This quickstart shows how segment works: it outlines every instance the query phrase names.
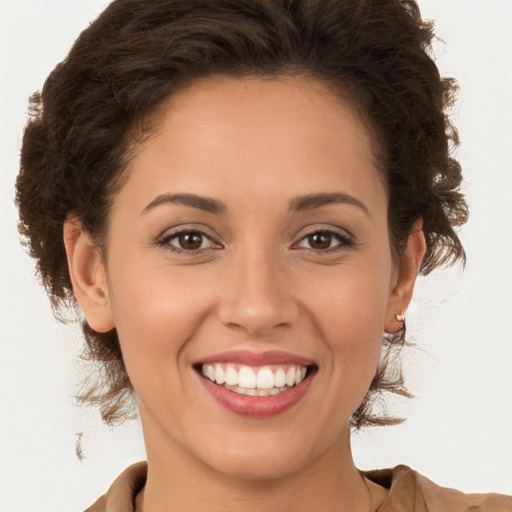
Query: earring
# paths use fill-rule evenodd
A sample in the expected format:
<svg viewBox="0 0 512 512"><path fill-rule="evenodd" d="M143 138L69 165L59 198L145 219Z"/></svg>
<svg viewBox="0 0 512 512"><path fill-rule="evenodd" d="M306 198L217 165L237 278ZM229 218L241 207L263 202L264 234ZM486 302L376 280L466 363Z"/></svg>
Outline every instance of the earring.
<svg viewBox="0 0 512 512"><path fill-rule="evenodd" d="M406 313L402 312L399 314L395 315L395 318L398 322L403 323L405 320L405 314Z"/></svg>

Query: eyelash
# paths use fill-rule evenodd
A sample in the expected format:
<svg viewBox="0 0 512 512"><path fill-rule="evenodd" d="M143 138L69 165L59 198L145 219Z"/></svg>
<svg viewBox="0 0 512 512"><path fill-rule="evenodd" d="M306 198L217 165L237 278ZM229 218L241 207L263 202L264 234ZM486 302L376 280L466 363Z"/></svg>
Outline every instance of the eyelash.
<svg viewBox="0 0 512 512"><path fill-rule="evenodd" d="M212 237L200 230L196 229L185 229L168 234L164 236L157 241L157 245L161 247L165 247L172 252L189 255L193 255L222 248L222 245L215 242ZM355 244L353 237L345 232L341 232L333 229L316 229L302 236L298 242L292 245L292 249L300 249L300 243L315 235L325 235L333 238L339 242L335 247L329 247L325 249L319 249L303 247L305 249L313 252L317 254L328 254L345 249L352 248ZM192 250L183 249L172 245L171 241L184 235L196 235L202 238L201 246L206 238L212 245L205 248L200 248Z"/></svg>
<svg viewBox="0 0 512 512"><path fill-rule="evenodd" d="M216 250L223 247L221 245L213 241L212 237L198 229L182 229L182 230L165 235L157 241L157 245L163 247L165 246L170 251L181 254L192 255L200 253L204 253L207 251ZM193 250L188 250L171 245L171 241L185 235L196 235L202 238L201 246L204 243L205 239L211 242L211 246L206 248L201 248Z"/></svg>
<svg viewBox="0 0 512 512"><path fill-rule="evenodd" d="M300 243L315 235L326 235L333 238L339 242L338 244L333 247L329 247L326 249L317 249L304 247L304 249L308 250L320 255L333 253L341 250L345 250L354 247L355 243L353 237L345 232L343 232L330 228L318 228L302 236L300 240L291 247L296 248L301 248L298 247Z"/></svg>

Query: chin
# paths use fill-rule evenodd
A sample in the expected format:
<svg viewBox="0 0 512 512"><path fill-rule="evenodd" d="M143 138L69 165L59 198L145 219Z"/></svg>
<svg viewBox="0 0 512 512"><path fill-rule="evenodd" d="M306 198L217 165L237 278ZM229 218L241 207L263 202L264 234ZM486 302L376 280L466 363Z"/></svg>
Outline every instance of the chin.
<svg viewBox="0 0 512 512"><path fill-rule="evenodd" d="M299 437L289 432L270 432L266 429L262 429L257 433L253 433L219 437L215 443L211 442L204 446L203 461L215 471L228 477L253 482L283 479L306 468L325 453L331 443L321 444L311 441L303 435Z"/></svg>
<svg viewBox="0 0 512 512"><path fill-rule="evenodd" d="M226 476L238 480L243 480L249 482L255 482L276 481L298 472L307 466L307 461L302 453L284 452L276 453L275 449L272 453L261 453L261 451L252 450L246 451L242 452L226 454L222 461L216 459L212 465L213 469Z"/></svg>

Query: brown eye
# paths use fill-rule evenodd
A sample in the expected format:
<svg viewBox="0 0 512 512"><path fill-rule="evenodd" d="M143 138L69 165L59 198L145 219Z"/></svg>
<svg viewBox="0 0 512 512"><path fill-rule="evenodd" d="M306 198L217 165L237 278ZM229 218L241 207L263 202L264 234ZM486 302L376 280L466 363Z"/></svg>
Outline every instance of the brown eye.
<svg viewBox="0 0 512 512"><path fill-rule="evenodd" d="M185 231L183 232L177 233L167 238L166 243L170 245L173 248L186 252L192 252L209 248L213 245L211 239L201 232L195 231Z"/></svg>
<svg viewBox="0 0 512 512"><path fill-rule="evenodd" d="M328 233L314 233L307 237L309 245L312 249L319 250L324 250L330 248L332 243L332 235Z"/></svg>
<svg viewBox="0 0 512 512"><path fill-rule="evenodd" d="M179 245L181 249L188 250L196 250L201 248L202 242L202 235L195 233L184 233L186 234L181 234L178 238Z"/></svg>
<svg viewBox="0 0 512 512"><path fill-rule="evenodd" d="M332 250L348 248L353 247L354 243L352 237L347 234L335 231L327 230L319 230L304 236L295 246L295 248L302 248L320 252L326 252Z"/></svg>

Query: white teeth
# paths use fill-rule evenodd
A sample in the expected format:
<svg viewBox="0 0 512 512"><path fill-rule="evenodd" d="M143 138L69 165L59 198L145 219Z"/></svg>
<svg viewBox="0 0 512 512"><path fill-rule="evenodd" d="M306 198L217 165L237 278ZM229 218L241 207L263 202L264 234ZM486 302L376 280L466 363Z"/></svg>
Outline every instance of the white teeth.
<svg viewBox="0 0 512 512"><path fill-rule="evenodd" d="M253 396L269 396L278 394L291 388L287 386L281 387L282 388L262 389L247 389L242 387L236 386L224 386L229 390L239 394Z"/></svg>
<svg viewBox="0 0 512 512"><path fill-rule="evenodd" d="M286 385L286 375L283 369L279 368L276 372L274 376L274 386L277 387L282 387Z"/></svg>
<svg viewBox="0 0 512 512"><path fill-rule="evenodd" d="M249 390L245 388L243 388L236 386L236 388L232 390L240 394L247 395Z"/></svg>
<svg viewBox="0 0 512 512"><path fill-rule="evenodd" d="M228 364L227 369L225 374L226 376L226 384L235 386L238 385L238 373L233 366L229 365ZM203 369L205 365L203 365Z"/></svg>
<svg viewBox="0 0 512 512"><path fill-rule="evenodd" d="M242 366L239 372L238 379L238 383L240 387L249 388L247 389L256 388L256 375L250 367L246 366Z"/></svg>
<svg viewBox="0 0 512 512"><path fill-rule="evenodd" d="M213 382L240 393L255 396L266 396L278 393L293 386L297 385L305 379L307 371L306 366L299 366L279 367L273 369L269 366L254 369L250 366L219 363L213 364L203 364L201 370L203 375Z"/></svg>
<svg viewBox="0 0 512 512"><path fill-rule="evenodd" d="M260 369L257 375L257 389L270 389L274 387L274 375L270 369L266 367L261 369Z"/></svg>
<svg viewBox="0 0 512 512"><path fill-rule="evenodd" d="M295 383L295 369L294 367L290 367L287 372L286 375L286 385L291 386L293 386Z"/></svg>
<svg viewBox="0 0 512 512"><path fill-rule="evenodd" d="M226 378L225 373L220 364L216 364L215 367L215 381L219 384L223 384L226 380Z"/></svg>

